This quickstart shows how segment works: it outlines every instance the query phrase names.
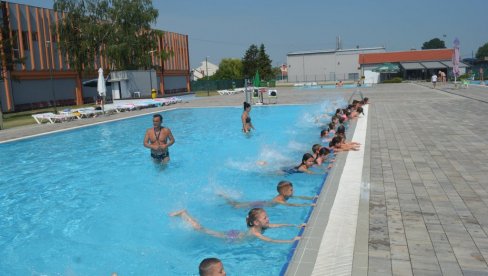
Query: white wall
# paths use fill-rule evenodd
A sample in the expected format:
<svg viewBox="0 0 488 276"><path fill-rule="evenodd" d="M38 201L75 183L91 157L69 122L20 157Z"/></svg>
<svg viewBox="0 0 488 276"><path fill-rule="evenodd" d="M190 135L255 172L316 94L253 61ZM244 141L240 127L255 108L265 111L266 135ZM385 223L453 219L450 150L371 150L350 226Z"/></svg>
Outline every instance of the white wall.
<svg viewBox="0 0 488 276"><path fill-rule="evenodd" d="M374 72L370 70L365 70L364 73L365 78L364 81L365 84L375 84L379 82L380 73Z"/></svg>
<svg viewBox="0 0 488 276"><path fill-rule="evenodd" d="M216 65L210 62L202 61L200 66L196 68L193 69L192 80L196 80L205 77L207 73L207 65L208 67L208 76L211 76L215 74L219 67Z"/></svg>
<svg viewBox="0 0 488 276"><path fill-rule="evenodd" d="M350 74L356 74L359 79L361 76L361 70L359 69L359 53L368 53L385 52L385 48L366 48L364 49L356 49L332 51L324 51L310 52L302 54L290 54L287 56L288 72L288 82L305 82L345 80L350 79Z"/></svg>

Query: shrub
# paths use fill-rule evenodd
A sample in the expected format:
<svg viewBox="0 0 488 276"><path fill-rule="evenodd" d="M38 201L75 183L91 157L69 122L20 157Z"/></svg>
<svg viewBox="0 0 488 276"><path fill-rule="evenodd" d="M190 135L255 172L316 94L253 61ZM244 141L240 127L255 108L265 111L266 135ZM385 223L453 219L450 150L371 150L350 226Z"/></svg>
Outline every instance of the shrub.
<svg viewBox="0 0 488 276"><path fill-rule="evenodd" d="M384 80L383 83L400 83L404 80L400 77L395 77L393 78L388 80Z"/></svg>

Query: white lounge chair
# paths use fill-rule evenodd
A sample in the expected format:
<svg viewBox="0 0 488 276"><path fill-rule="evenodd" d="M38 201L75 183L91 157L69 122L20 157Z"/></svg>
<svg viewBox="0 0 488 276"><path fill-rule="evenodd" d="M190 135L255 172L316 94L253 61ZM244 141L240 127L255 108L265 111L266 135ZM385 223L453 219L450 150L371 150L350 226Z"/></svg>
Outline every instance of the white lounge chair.
<svg viewBox="0 0 488 276"><path fill-rule="evenodd" d="M69 121L76 118L77 117L73 115L59 114L55 114L51 112L46 113L34 114L32 116L38 124L47 123L53 123L60 122Z"/></svg>
<svg viewBox="0 0 488 276"><path fill-rule="evenodd" d="M101 110L97 110L93 107L88 107L84 108L74 109L71 111L75 114L79 114L77 116L79 119L93 117L97 115L103 114L103 111Z"/></svg>
<svg viewBox="0 0 488 276"><path fill-rule="evenodd" d="M119 104L114 104L118 112L131 111L137 109L137 107L135 105L127 103L117 103Z"/></svg>

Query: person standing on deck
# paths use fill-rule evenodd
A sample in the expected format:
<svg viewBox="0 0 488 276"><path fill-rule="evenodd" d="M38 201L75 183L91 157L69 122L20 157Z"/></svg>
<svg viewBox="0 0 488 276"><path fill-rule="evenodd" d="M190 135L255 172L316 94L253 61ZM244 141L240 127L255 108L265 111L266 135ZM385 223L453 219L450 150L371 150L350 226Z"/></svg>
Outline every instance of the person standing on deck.
<svg viewBox="0 0 488 276"><path fill-rule="evenodd" d="M434 72L431 78L431 81L433 85L434 90L436 87L437 78L438 78L436 74Z"/></svg>

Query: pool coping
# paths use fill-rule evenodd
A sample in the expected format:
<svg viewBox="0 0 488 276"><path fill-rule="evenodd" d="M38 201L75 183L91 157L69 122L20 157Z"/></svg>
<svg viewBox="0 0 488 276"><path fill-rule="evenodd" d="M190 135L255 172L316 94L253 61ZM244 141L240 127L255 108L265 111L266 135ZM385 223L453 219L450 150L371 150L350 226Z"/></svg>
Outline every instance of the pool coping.
<svg viewBox="0 0 488 276"><path fill-rule="evenodd" d="M320 196L317 202L317 206L313 210L301 239L297 246L293 248L293 256L290 257L282 270L282 275L312 275L317 264L322 262L318 258L320 246L325 233L331 212L339 186L349 152L346 154L338 155L336 159L335 165L322 185ZM354 241L353 258L351 265L351 270L353 275L363 275L367 274L368 262L369 200L369 181L370 167L369 158L365 158L370 155L370 133L369 128L370 120L369 119L366 125L363 165L361 177L360 194L358 209L357 224ZM348 130L348 136L353 138L357 125L357 121L352 122Z"/></svg>

